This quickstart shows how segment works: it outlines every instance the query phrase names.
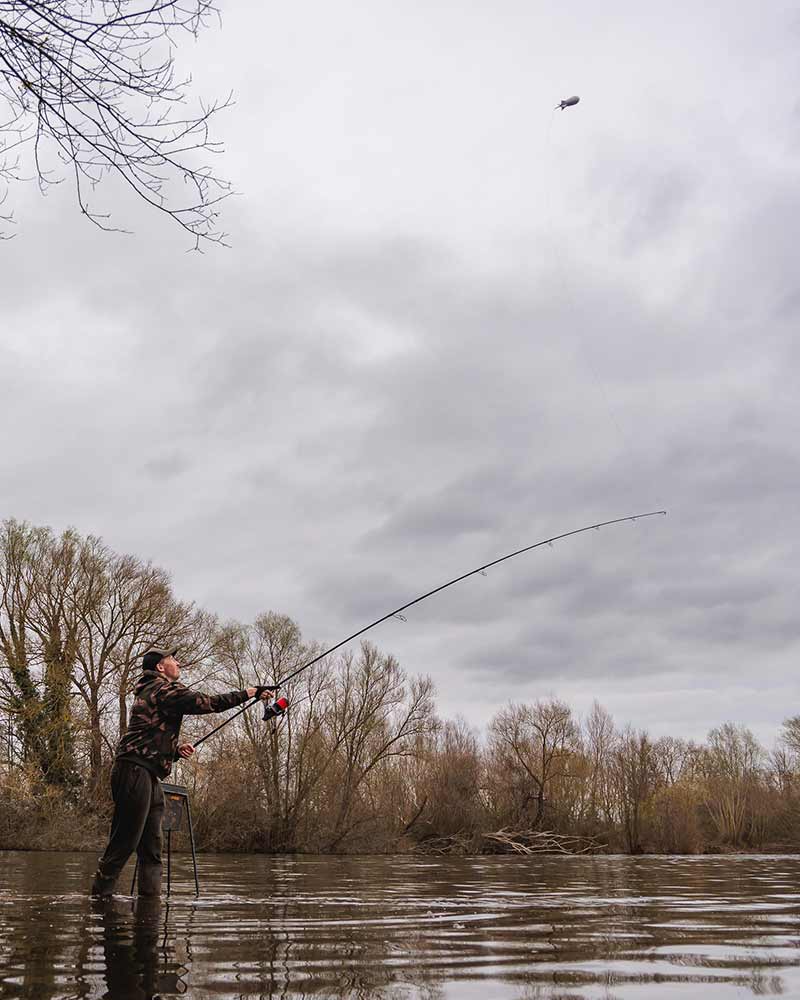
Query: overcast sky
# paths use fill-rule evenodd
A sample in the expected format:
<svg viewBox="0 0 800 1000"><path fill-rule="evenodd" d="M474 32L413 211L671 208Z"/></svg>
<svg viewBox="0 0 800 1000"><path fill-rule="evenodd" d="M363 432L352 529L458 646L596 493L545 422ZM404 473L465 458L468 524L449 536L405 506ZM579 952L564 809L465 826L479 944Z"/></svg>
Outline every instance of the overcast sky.
<svg viewBox="0 0 800 1000"><path fill-rule="evenodd" d="M240 193L223 211L232 249L187 255L185 234L108 186L91 199L136 235L102 235L78 215L67 182L43 200L33 184L11 191L17 236L0 246L2 297L0 352L0 515L100 534L115 549L139 554L172 571L178 595L241 621L269 608L295 617L307 637L332 643L421 592L514 549L591 522L664 507L669 515L583 534L503 564L420 605L370 634L408 670L432 675L443 715L461 714L479 727L507 701L562 696L582 714L596 697L620 722L699 739L724 720L745 722L769 744L785 716L800 712L798 682L800 269L796 244L800 216L800 14L788 2L532 3L528 0L262 4L223 4L223 24L180 52L200 96L235 94L237 104L218 121L227 152L218 166ZM572 93L582 102L563 114L552 107Z"/></svg>

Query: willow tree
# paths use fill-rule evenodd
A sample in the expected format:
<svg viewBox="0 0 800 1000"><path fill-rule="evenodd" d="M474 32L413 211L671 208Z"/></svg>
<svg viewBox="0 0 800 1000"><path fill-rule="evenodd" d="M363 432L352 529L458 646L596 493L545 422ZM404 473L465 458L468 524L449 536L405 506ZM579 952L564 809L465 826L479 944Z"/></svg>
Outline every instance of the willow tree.
<svg viewBox="0 0 800 1000"><path fill-rule="evenodd" d="M0 0L0 179L6 184L34 174L42 190L71 174L80 211L101 229L113 229L108 214L97 210L88 199L98 183L113 175L150 207L167 215L191 235L198 247L202 241L223 241L217 226L219 201L229 193L228 184L216 175L209 162L220 146L210 139L209 121L229 100L189 108L189 80L177 75L173 54L181 35L196 35L218 13L211 0L9 0Z"/></svg>

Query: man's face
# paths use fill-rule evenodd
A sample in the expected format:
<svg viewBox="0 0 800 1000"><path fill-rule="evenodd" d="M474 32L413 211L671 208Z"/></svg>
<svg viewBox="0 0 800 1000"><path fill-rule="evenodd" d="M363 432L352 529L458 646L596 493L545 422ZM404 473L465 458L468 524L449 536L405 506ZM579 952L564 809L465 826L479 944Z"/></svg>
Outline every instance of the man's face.
<svg viewBox="0 0 800 1000"><path fill-rule="evenodd" d="M180 676L180 665L176 658L170 655L161 660L157 667L158 671L160 672L171 681L177 681Z"/></svg>

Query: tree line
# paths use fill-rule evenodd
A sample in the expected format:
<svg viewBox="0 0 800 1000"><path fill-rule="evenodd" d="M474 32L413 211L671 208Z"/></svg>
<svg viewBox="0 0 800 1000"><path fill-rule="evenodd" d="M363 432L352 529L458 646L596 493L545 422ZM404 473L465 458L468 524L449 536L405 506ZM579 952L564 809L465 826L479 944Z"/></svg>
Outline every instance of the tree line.
<svg viewBox="0 0 800 1000"><path fill-rule="evenodd" d="M437 715L434 686L427 676L409 676L393 656L364 641L358 649L325 658L281 689L292 707L281 720L265 724L256 710L245 713L207 743L193 760L177 765L177 779L190 787L197 839L202 849L280 852L423 851L437 853L550 849L680 853L765 848L793 849L798 843L800 748L800 717L786 720L775 748L768 753L744 725L728 723L711 730L703 744L618 725L597 702L582 720L565 702L551 698L501 707L481 735L460 719L446 720ZM221 691L254 683L278 682L320 651L289 616L268 610L250 623L224 621L175 595L167 572L133 556L114 553L100 538L7 520L0 527L0 848L95 847L104 834L109 815L108 778L116 742L125 729L142 651L171 642L179 646L192 686ZM209 728L209 718L186 718L182 735L191 740Z"/></svg>

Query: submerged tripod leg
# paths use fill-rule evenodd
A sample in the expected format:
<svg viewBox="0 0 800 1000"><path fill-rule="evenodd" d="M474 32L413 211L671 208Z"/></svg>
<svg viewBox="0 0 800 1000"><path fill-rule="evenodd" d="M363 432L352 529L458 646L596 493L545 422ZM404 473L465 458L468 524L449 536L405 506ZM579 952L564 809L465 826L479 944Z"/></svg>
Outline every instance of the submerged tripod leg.
<svg viewBox="0 0 800 1000"><path fill-rule="evenodd" d="M167 829L167 896L170 896L171 876L171 829Z"/></svg>
<svg viewBox="0 0 800 1000"><path fill-rule="evenodd" d="M191 813L187 798L186 805L186 812L188 821L190 840L192 855L194 875L196 890L196 896L199 896L199 884L197 867L196 852Z"/></svg>

